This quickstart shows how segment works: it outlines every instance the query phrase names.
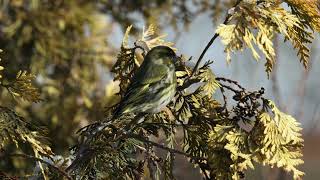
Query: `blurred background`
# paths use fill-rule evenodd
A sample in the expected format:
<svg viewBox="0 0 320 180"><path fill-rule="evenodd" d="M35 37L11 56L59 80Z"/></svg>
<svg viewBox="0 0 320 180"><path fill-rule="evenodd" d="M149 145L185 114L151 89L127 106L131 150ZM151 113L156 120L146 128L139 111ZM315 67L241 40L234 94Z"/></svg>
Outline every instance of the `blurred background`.
<svg viewBox="0 0 320 180"><path fill-rule="evenodd" d="M166 40L173 42L178 50L178 54L182 54L188 57L192 56L195 61L214 34L216 26L222 22L227 11L234 4L235 0L180 0L176 1L166 0L110 0L0 0L0 47L3 51L1 65L5 67L4 78L13 79L19 70L27 70L37 76L36 84L41 91L43 102L34 104L21 100L15 100L4 90L0 90L0 105L10 107L24 117L40 125L48 127L51 146L56 154L65 156L69 155L69 149L76 141L76 130L91 122L102 120L104 116L104 108L112 105L117 99L114 95L117 91L117 83L113 82L110 70L116 59L116 55L120 47L124 32L129 25L133 25L133 36L141 36L142 28L151 24L155 24L159 33L168 35ZM266 97L277 103L281 110L292 115L302 123L305 142L304 153L305 164L301 167L306 174L305 179L311 180L316 179L320 176L320 84L319 77L320 69L319 54L320 48L319 35L316 34L315 41L310 45L311 57L309 68L305 70L299 62L295 52L290 44L283 42L283 36L276 37L274 42L277 53L277 63L269 79L264 70L264 58L259 62L255 61L249 52L245 51L234 55L229 66L225 60L224 47L218 38L205 56L205 60L213 60L212 69L216 75L232 79L237 81L249 90L256 90L263 86L266 90ZM255 170L248 172L247 179L291 179L286 174L275 169L258 166ZM193 168L182 159L178 158L175 172L178 179L200 179L200 174L198 170ZM9 171L15 174L21 174L30 169L27 162L15 161L4 163L0 161L0 170ZM7 147L15 152L15 147Z"/></svg>

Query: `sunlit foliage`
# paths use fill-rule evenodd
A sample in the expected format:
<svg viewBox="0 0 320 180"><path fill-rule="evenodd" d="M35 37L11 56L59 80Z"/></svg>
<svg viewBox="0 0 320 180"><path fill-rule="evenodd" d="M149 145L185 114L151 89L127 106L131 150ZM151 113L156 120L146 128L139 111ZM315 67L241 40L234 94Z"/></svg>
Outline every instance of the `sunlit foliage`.
<svg viewBox="0 0 320 180"><path fill-rule="evenodd" d="M0 106L0 149L2 150L10 144L15 144L16 148L20 148L27 144L32 150L35 158L47 157L50 158L53 153L49 145L48 145L46 129L38 126L31 122L26 120L20 116L15 112L9 108ZM25 72L20 71L17 75L16 79L11 82L5 82L5 83L1 80L0 88L6 88L9 93L14 97L20 97L25 100L33 102L37 102L39 99L39 93L37 88L33 87L32 82L34 76ZM1 158L7 157L13 154L0 154ZM44 173L43 168L41 164L38 165L42 170L43 175ZM0 66L4 70L3 66Z"/></svg>
<svg viewBox="0 0 320 180"><path fill-rule="evenodd" d="M264 89L251 92L240 86L237 82L223 78L217 78L209 68L211 61L204 64L195 75L191 76L192 69L185 65L186 60L182 57L176 72L178 79L179 90L176 95L175 101L168 106L167 110L154 115L145 115L145 120L138 124L131 124L136 117L129 115L114 120L110 115L106 121L93 124L80 130L80 140L74 150L76 158L68 169L78 178L85 177L85 178L104 177L125 179L130 178L136 179L147 175L156 179L163 177L168 180L174 178L173 169L173 163L176 155L183 155L192 163L200 168L204 176L208 179L240 179L248 168L254 168L253 161L265 165L277 166L293 173L295 179L302 178L303 172L297 170L297 166L303 163L301 151L303 144L299 124L294 118L279 111L272 102L263 97ZM132 75L139 66L136 62L135 50L142 47L133 46L129 49L127 41L131 27L130 25L125 35L121 50L118 55L118 59L114 67L115 79L119 81L121 86L119 94L120 96L129 83ZM227 105L228 100L225 94L226 90L234 93L233 99L236 104L230 109ZM223 95L225 102L224 106L211 97L219 89ZM165 144L159 144L151 137L160 137L163 133ZM161 149L167 152L167 156L163 157L156 153L157 149ZM181 143L177 143L177 137L179 133L183 134ZM132 131L124 133L121 129L128 126ZM142 37L136 41L144 41ZM189 86L195 86L192 90ZM231 85L236 85L236 89ZM178 150L181 146L182 151Z"/></svg>
<svg viewBox="0 0 320 180"><path fill-rule="evenodd" d="M256 60L260 59L260 55L256 50L257 47L262 53L266 59L266 71L269 75L275 62L276 55L273 45L273 40L276 34L280 34L284 37L284 41L289 40L296 50L301 62L307 68L309 57L309 49L307 45L313 41L313 31L319 32L319 11L317 7L316 1L310 1L308 2L300 0L292 0L283 2L270 0L268 1L239 1L238 5L232 9L227 25L223 24L218 27L216 32L222 37L222 41L225 46L225 51L227 54L227 61L231 61L231 52L248 48L252 51L252 55ZM291 9L291 11L284 8L284 4L287 4Z"/></svg>
<svg viewBox="0 0 320 180"><path fill-rule="evenodd" d="M303 163L302 156L303 139L301 137L301 128L299 123L291 116L279 111L271 101L264 100L263 108L254 118L251 129L249 132L243 129L236 124L225 122L216 126L209 136L210 147L212 148L213 152L217 152L217 154L213 153L210 160L212 168L214 169L214 176L218 179L224 179L227 177L234 179L241 179L241 173L249 168L254 169L253 161L266 165L275 166L280 168L284 168L287 172L292 172L294 179L300 179L304 173L298 170L297 166Z"/></svg>
<svg viewBox="0 0 320 180"><path fill-rule="evenodd" d="M167 36L158 34L163 26L172 26L176 31L180 22L186 27L196 15L202 12L210 12L215 22L227 12L226 20L218 26L216 33L221 37L229 62L232 52L249 48L255 59L266 58L266 73L270 73L275 63L274 37L279 34L293 45L301 62L307 67L309 55L308 45L313 39L313 32L320 32L319 11L315 1L290 0L280 1L268 0L264 1L250 0L210 1L206 0L182 1L125 1L86 1L71 0L67 1L14 0L0 2L0 45L4 51L0 65L0 156L0 177L10 178L1 171L23 175L27 172L33 176L46 179L74 178L79 179L138 179L144 177L155 179L175 179L174 164L176 156L182 156L199 169L205 179L241 179L245 174L247 169L254 169L254 163L281 168L292 174L294 179L301 179L304 173L297 168L303 163L301 150L303 143L300 124L291 116L280 111L273 102L264 97L264 89L249 91L233 80L217 77L210 67L214 62L208 61L196 69L186 65L191 60L182 55L176 68L178 87L174 100L161 113L139 116L129 114L118 119L112 119L112 111L118 101L123 95L133 75L143 60L143 56L153 47L159 45L171 46L179 54L173 43L163 40ZM112 34L115 22L121 24L125 31L120 49L113 47L106 36ZM135 26L124 27L137 21L133 17L144 18L146 22L154 24L140 30ZM31 161L16 161L11 157L18 156ZM141 124L131 124L138 118L145 118ZM105 81L106 73L110 84L101 86ZM74 144L71 156L67 148ZM215 98L217 94L221 94L222 102ZM117 94L115 86L118 82L120 88ZM139 16L130 16L136 12ZM122 129L131 130L125 133Z"/></svg>

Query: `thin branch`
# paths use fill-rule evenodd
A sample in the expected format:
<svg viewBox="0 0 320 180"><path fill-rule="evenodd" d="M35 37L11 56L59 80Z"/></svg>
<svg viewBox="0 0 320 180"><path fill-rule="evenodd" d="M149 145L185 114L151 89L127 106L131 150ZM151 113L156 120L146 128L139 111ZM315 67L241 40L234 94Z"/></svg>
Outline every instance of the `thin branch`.
<svg viewBox="0 0 320 180"><path fill-rule="evenodd" d="M220 87L220 90L223 97L224 105L223 104L223 109L225 109L227 114L230 114L228 113L227 104L227 98L224 92L225 92L223 88L224 87Z"/></svg>
<svg viewBox="0 0 320 180"><path fill-rule="evenodd" d="M193 69L190 77L192 77L197 70L199 65L207 51L219 35L220 34L216 33L214 35L208 43L202 52L199 58L196 63L195 67ZM226 24L225 25L229 22L229 20L232 15L228 12L225 19L222 24ZM236 4L232 7L234 8L240 4L241 0L237 0Z"/></svg>
<svg viewBox="0 0 320 180"><path fill-rule="evenodd" d="M138 135L133 134L129 134L131 135L127 138L133 138L143 142L147 143L151 145L167 151L171 153L179 154L190 158L194 160L206 160L205 158L197 157L190 155L182 151L181 151L174 149L168 147L157 143L144 138Z"/></svg>
<svg viewBox="0 0 320 180"><path fill-rule="evenodd" d="M53 169L57 172L65 177L69 180L72 180L72 178L63 170L58 167L57 167L46 161L40 158L35 157L30 155L18 153L6 154L8 153L2 153L0 157L2 156L2 157L6 156L11 157L19 157L27 159L29 159L40 162L47 165Z"/></svg>
<svg viewBox="0 0 320 180"><path fill-rule="evenodd" d="M245 91L245 88L243 87L236 81L222 77L216 77L217 82L218 81L221 81L228 82L228 83L236 85L237 87L243 91Z"/></svg>
<svg viewBox="0 0 320 180"><path fill-rule="evenodd" d="M151 122L147 122L140 125L143 125L141 126L146 125L156 125L171 126L177 126L175 127L182 126L200 126L197 124L191 124L179 123L181 124L173 123L168 123L154 122L155 123Z"/></svg>
<svg viewBox="0 0 320 180"><path fill-rule="evenodd" d="M234 88L231 87L223 84L220 84L221 88L219 89L223 88L221 89L225 88L235 93L235 94L239 93L239 91L234 89Z"/></svg>
<svg viewBox="0 0 320 180"><path fill-rule="evenodd" d="M182 91L187 88L196 83L200 82L200 80L198 79L189 79L187 78L185 82L184 81L183 85L178 87L177 89L178 91Z"/></svg>

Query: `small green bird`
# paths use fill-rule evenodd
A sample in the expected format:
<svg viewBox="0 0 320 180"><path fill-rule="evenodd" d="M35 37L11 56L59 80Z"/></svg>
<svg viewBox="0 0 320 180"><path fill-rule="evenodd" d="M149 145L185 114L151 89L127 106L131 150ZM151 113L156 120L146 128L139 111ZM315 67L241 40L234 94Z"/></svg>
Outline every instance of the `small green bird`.
<svg viewBox="0 0 320 180"><path fill-rule="evenodd" d="M162 108L166 106L173 98L175 94L177 85L177 81L175 73L175 63L178 58L175 53L172 49L166 46L156 46L149 51L146 55L143 62L137 71L134 75L126 91L124 96L120 102L118 106L114 112L113 118L117 118L124 114L129 113L155 113L160 112Z"/></svg>

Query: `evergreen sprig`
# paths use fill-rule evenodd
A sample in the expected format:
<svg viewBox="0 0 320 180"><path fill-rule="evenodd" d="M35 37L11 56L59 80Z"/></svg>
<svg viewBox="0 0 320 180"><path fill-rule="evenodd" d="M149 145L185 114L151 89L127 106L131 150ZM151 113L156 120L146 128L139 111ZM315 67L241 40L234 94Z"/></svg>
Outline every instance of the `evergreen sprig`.
<svg viewBox="0 0 320 180"><path fill-rule="evenodd" d="M260 59L260 55L255 48L258 48L266 58L266 64L265 62L266 71L269 75L275 63L275 56L276 56L273 44L273 41L276 34L281 34L284 38L284 40L289 40L296 50L302 64L307 68L309 57L309 51L308 44L310 44L314 38L310 29L319 32L319 12L317 8L316 1L309 1L309 3L305 3L305 1L296 0L286 1L282 2L290 6L292 10L290 11L283 8L280 1L267 0L265 1L239 1L238 5L234 7L229 15L228 24L223 24L218 27L215 33L219 34L225 47L225 51L227 54L227 62L230 62L231 58L231 53L237 51L249 48L252 52L253 57L257 60Z"/></svg>
<svg viewBox="0 0 320 180"><path fill-rule="evenodd" d="M0 107L0 128L1 152L11 141L19 147L21 143L29 144L35 155L20 155L38 162L44 178L56 178L62 176L78 179L139 179L145 176L155 179L175 179L174 164L176 156L183 156L191 163L199 168L206 179L242 179L247 169L254 168L254 162L264 165L275 166L293 174L293 179L301 179L304 173L296 167L303 163L301 150L303 143L300 124L291 116L280 111L273 102L264 97L264 89L249 91L237 82L226 78L216 77L210 68L210 60L201 66L200 62L215 39L220 36L225 46L228 62L231 58L231 53L249 47L255 59L260 59L261 52L266 59L266 72L270 73L275 62L275 54L273 39L276 34L282 34L285 40L289 40L297 51L301 62L307 67L309 52L307 45L314 39L310 30L319 31L319 16L315 1L310 1L310 7L301 0L282 1L290 6L291 11L281 7L280 1L245 1L237 0L233 8L229 10L226 20L220 26L200 56L195 67L191 68L186 65L187 60L182 55L176 67L178 87L174 100L162 112L155 114L129 114L115 120L111 116L112 108L108 110L103 121L90 124L78 130L79 138L78 143L72 148L73 152L71 165L66 162L68 158L62 158L62 164L56 161L46 141L44 130L27 121L12 110L5 107ZM39 23L28 21L29 16L22 16L30 26L24 26L21 19L7 18L10 25L2 29L6 39L14 38L20 40L11 42L19 47L32 41L35 52L32 60L34 64L34 57L59 59L54 65L55 72L64 72L71 89L73 80L80 82L85 78L91 80L96 78L89 75L88 67L83 71L79 71L87 61L78 50L81 44L88 48L87 56L100 47L91 45L94 41L102 47L105 43L98 38L100 33L92 31L96 38L87 38L81 27L69 32L78 43L71 43L70 47L64 47L69 40L59 33L69 26L86 23L90 26L102 29L93 19L98 16L84 16L81 9L91 13L94 7L86 3L81 3L82 8L77 9L75 1L69 1L65 4L74 10L73 14L60 21L49 21L59 28L48 34ZM128 42L132 26L127 29L115 64L112 69L114 80L119 82L120 86L119 96L122 97L133 75L143 59L144 54L153 47L159 45L173 46L173 44L164 40L165 35L157 35L155 26L151 26L143 30L142 35L131 46ZM31 84L35 77L21 70L13 81L4 83L1 75L1 87L6 87L11 94L33 102L39 101L39 91ZM52 16L51 12L36 10L42 3L34 1L33 7L23 8L22 14L32 11L36 17L40 13L45 20ZM70 56L70 50L75 53L72 69L65 72L63 59ZM47 39L32 38L34 30L49 36L53 35L62 41L46 41ZM88 108L92 106L87 90L80 90L81 98ZM223 99L222 104L212 95L220 91ZM17 1L13 1L17 4L10 4L10 8L25 7ZM59 5L54 3L54 10L60 10ZM19 38L19 32L23 32L25 36ZM51 162L44 161L42 157L47 157ZM101 2L100 7L104 8L105 3ZM73 17L80 17L75 22ZM60 168L68 166L65 171ZM134 123L142 119L142 123ZM4 68L0 65L0 72ZM52 172L49 168L57 170ZM60 51L60 45L64 50ZM159 150L166 153L161 154Z"/></svg>
<svg viewBox="0 0 320 180"><path fill-rule="evenodd" d="M254 168L253 162L284 168L287 172L292 172L295 179L300 179L304 173L296 169L302 162L301 148L303 144L299 124L294 118L279 111L272 102L264 98L264 89L253 91L248 91L237 82L229 79L216 77L210 69L210 60L193 73L191 68L186 65L186 59L182 57L176 67L178 86L174 102L168 105L164 111L156 114L136 115L132 114L124 116L119 119L113 119L107 116L105 121L92 124L80 130L80 140L74 149L76 158L67 170L77 178L99 177L105 177L121 179L131 178L136 179L147 175L154 179L174 179L174 160L176 155L181 155L188 159L191 164L197 165L206 179L239 179L243 177L247 169ZM138 66L135 49L143 47L139 46L128 47L129 27L124 39L123 44L114 67L115 79L122 84L129 84L132 75ZM218 90L221 92L224 100L224 104L219 103L212 95ZM157 153L158 148L165 152L166 156ZM233 92L232 101L228 96L227 91ZM136 122L143 117L143 122L137 124L131 122ZM124 85L120 90L120 94L126 89ZM276 137L271 133L277 132ZM274 144L278 147L269 147ZM137 39L141 43L143 39ZM288 153L290 148L292 154Z"/></svg>

